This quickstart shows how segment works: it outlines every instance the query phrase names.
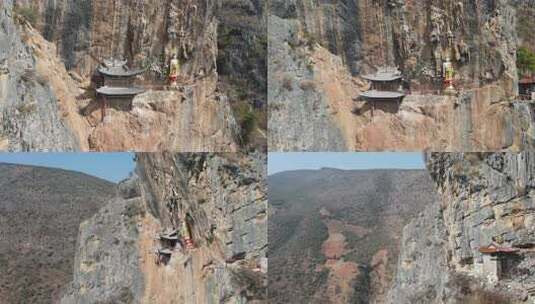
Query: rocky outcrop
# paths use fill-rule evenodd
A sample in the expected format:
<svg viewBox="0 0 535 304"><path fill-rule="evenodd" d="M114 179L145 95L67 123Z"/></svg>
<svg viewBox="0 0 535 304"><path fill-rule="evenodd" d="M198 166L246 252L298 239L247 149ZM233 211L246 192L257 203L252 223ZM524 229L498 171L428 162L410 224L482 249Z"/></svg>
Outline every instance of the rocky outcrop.
<svg viewBox="0 0 535 304"><path fill-rule="evenodd" d="M298 22L294 20L284 19L271 15L269 19L268 52L268 111L269 129L268 145L270 150L295 151L332 151L349 149L350 143L345 140L341 128L337 125L333 116L333 110L328 103L325 95L317 89L313 77L312 65L308 62L305 50L298 52L295 43L298 33Z"/></svg>
<svg viewBox="0 0 535 304"><path fill-rule="evenodd" d="M494 1L490 3L467 3L460 1L361 1L351 0L328 3L317 1L272 1L270 6L269 95L270 149L274 151L285 150L389 150L486 151L528 149L534 145L532 104L515 100L517 88L516 49L517 45L516 10L521 4L513 1ZM410 93L400 106L380 104L372 111L373 105L359 99L360 93L370 88L360 76L374 71L376 67L388 64L400 67ZM456 71L455 82L459 92L456 96L437 95L443 85L435 80L442 72L442 61L451 58Z"/></svg>
<svg viewBox="0 0 535 304"><path fill-rule="evenodd" d="M391 109L387 107L376 108L373 116L366 102L356 102L355 107L360 112L357 120L354 150L397 150L410 151L422 149L436 151L496 151L507 150L518 151L535 146L533 110L533 105L519 101L508 102L503 88L496 86L487 86L464 92L458 96L426 95L411 95L406 97L398 110L391 113Z"/></svg>
<svg viewBox="0 0 535 304"><path fill-rule="evenodd" d="M80 149L80 142L61 115L56 94L48 84L49 80L40 73L41 66L35 61L34 52L41 51L27 46L25 39L30 39L27 35L27 26L24 20L16 17L12 11L13 0L0 3L0 146L0 150L30 151L70 151Z"/></svg>
<svg viewBox="0 0 535 304"><path fill-rule="evenodd" d="M106 110L104 121L101 121L102 115L99 108L93 109L87 117L93 127L88 137L89 149L99 151L123 151L132 150L136 151L155 152L167 150L191 152L216 151L228 152L238 150L237 140L240 131L232 112L226 95L206 96L207 92L215 92L215 83L212 78L206 78L197 82L193 85L183 87L182 91L166 91L152 90L137 96L133 99L133 109L128 112L112 108Z"/></svg>
<svg viewBox="0 0 535 304"><path fill-rule="evenodd" d="M75 269L75 279L64 296L62 303L254 303L265 300L267 229L265 175L265 157L258 155L218 154L137 154L137 176L119 186L122 195L81 226ZM195 247L175 249L167 263L155 264L155 250L160 246L155 237L164 231L180 228L185 220L188 224Z"/></svg>
<svg viewBox="0 0 535 304"><path fill-rule="evenodd" d="M60 303L140 303L133 300L142 298L143 292L143 277L139 275L142 254L138 252L137 244L140 233L136 224L136 219L142 210L141 200L137 197L127 200L120 198L111 201L94 216L80 225L74 268L74 279Z"/></svg>
<svg viewBox="0 0 535 304"><path fill-rule="evenodd" d="M390 303L528 303L533 300L528 291L535 286L535 274L532 266L535 260L533 250L534 238L534 209L533 202L535 155L531 153L454 154L442 153L431 153L428 160L428 168L442 198L441 202L434 203L418 218L405 228L401 253L395 283L390 293ZM488 271L484 255L479 249L491 245L519 250L516 254L504 257L501 277L497 282Z"/></svg>

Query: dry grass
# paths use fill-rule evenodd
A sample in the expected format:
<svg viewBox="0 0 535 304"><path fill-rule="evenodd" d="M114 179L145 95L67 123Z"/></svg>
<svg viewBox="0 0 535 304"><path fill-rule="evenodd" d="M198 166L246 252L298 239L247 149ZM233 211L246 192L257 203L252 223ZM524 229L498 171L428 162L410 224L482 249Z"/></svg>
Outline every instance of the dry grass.
<svg viewBox="0 0 535 304"><path fill-rule="evenodd" d="M511 298L497 291L484 289L479 283L471 278L461 274L457 274L454 278L453 283L454 287L457 291L458 297L457 295L456 299L458 303L469 304L504 304L511 303Z"/></svg>

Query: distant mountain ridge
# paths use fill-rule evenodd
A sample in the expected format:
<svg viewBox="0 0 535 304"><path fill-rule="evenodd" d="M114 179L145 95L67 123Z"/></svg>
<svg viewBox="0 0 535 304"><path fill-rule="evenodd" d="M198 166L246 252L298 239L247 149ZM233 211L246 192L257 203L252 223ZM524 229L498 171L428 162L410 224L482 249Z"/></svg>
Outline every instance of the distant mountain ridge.
<svg viewBox="0 0 535 304"><path fill-rule="evenodd" d="M0 163L0 274L0 303L52 303L58 301L61 290L72 278L76 242L80 223L94 214L110 199L116 194L115 184L80 172L35 166Z"/></svg>

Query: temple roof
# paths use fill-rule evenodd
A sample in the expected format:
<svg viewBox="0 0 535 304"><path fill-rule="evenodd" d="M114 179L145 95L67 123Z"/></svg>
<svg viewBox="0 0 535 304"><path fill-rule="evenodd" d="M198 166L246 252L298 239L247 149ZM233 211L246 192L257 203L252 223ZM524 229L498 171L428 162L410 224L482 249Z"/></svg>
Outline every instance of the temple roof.
<svg viewBox="0 0 535 304"><path fill-rule="evenodd" d="M132 87L129 88L125 87L111 87L105 86L97 89L97 93L104 95L111 96L131 96L143 93L144 89Z"/></svg>
<svg viewBox="0 0 535 304"><path fill-rule="evenodd" d="M160 239L171 240L178 240L178 236L176 235L162 235L161 234Z"/></svg>
<svg viewBox="0 0 535 304"><path fill-rule="evenodd" d="M382 67L378 69L378 71L374 74L362 75L363 78L371 81L394 81L402 78L401 73L397 68L389 67Z"/></svg>
<svg viewBox="0 0 535 304"><path fill-rule="evenodd" d="M535 76L531 77L525 77L519 80L519 84L535 84Z"/></svg>
<svg viewBox="0 0 535 304"><path fill-rule="evenodd" d="M372 99L396 99L401 98L405 96L405 94L399 92L385 91L369 90L371 91L366 91L361 93L360 96L365 98Z"/></svg>
<svg viewBox="0 0 535 304"><path fill-rule="evenodd" d="M172 251L170 249L166 249L158 248L157 251L159 254L163 254L170 255L172 254Z"/></svg>
<svg viewBox="0 0 535 304"><path fill-rule="evenodd" d="M490 244L492 245L481 247L479 249L480 253L489 254L499 253L508 254L514 253L519 251L520 250L516 248L506 247L500 247L493 244Z"/></svg>
<svg viewBox="0 0 535 304"><path fill-rule="evenodd" d="M178 233L178 229L174 229L172 230L168 230L161 233L160 235L166 237L176 236Z"/></svg>
<svg viewBox="0 0 535 304"><path fill-rule="evenodd" d="M130 69L127 65L127 60L122 60L113 59L111 60L105 60L98 68L98 72L104 75L114 77L131 77L142 73L146 70L142 69Z"/></svg>

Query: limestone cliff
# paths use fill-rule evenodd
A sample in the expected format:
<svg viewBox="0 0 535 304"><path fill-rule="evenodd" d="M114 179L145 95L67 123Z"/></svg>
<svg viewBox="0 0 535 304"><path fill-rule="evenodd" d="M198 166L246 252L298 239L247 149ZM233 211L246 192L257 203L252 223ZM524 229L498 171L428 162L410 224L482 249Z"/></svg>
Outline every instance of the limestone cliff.
<svg viewBox="0 0 535 304"><path fill-rule="evenodd" d="M144 63L162 67L169 62L172 52L178 52L184 77L195 78L200 73L206 74L216 68L215 59L217 54L216 33L217 23L214 16L219 4L218 0L191 0L137 1L87 0L80 1L72 0L46 1L17 0L17 6L22 7L30 7L37 12L36 28L43 34L44 38L55 43L58 47L57 52L64 62L67 69L75 71L83 77L90 77L102 59L122 56L130 61L133 66L138 66Z"/></svg>
<svg viewBox="0 0 535 304"><path fill-rule="evenodd" d="M80 142L61 116L56 95L47 84L47 79L42 77L37 71L40 67L34 59L33 52L40 51L27 46L24 36L19 31L20 27L15 23L19 20L14 16L12 10L13 0L7 0L0 3L0 134L0 150L16 150L20 151L37 150L65 151L78 150L80 146Z"/></svg>
<svg viewBox="0 0 535 304"><path fill-rule="evenodd" d="M397 0L389 1L354 0L329 2L315 1L275 1L270 6L269 93L270 150L412 150L459 151L474 150L487 151L507 149L517 150L534 146L532 104L515 100L517 93L516 49L519 42L516 25L516 11L522 7L519 2L505 0L476 2L472 1ZM379 105L373 112L370 104L359 100L359 93L370 88L361 77L384 65L398 66L402 71L406 86L411 91L400 107ZM436 77L441 74L442 61L450 58L456 71L455 82L459 92L455 97L437 94L442 84ZM520 41L530 41L524 33Z"/></svg>
<svg viewBox="0 0 535 304"><path fill-rule="evenodd" d="M428 158L428 168L442 199L430 205L427 210L404 229L401 249L395 281L390 293L390 303L532 303L535 283L534 262L534 202L533 198L535 166L535 155L531 153L454 154L442 153L431 153ZM498 281L493 277L492 270L480 249L490 245L514 249L518 252L503 257Z"/></svg>
<svg viewBox="0 0 535 304"><path fill-rule="evenodd" d="M138 154L136 175L120 185L122 195L110 203L91 219L81 225L76 256L74 280L66 292L61 303L261 303L265 298L267 230L265 172L265 157L260 155L212 154ZM155 250L161 245L155 238L163 232L180 227L186 220L195 248L191 249L184 247L173 250L169 260L159 264L155 263Z"/></svg>
<svg viewBox="0 0 535 304"><path fill-rule="evenodd" d="M135 151L236 151L238 147L240 128L235 120L228 97L217 89L218 77L216 64L217 48L217 23L216 14L220 2L204 0L170 1L8 1L2 4L4 31L10 36L9 41L18 41L15 49L5 43L0 46L2 69L0 81L0 105L10 104L13 109L0 119L0 148L14 151L46 149L52 150ZM147 68L147 72L136 81L136 85L142 86L148 91L134 98L132 110L126 111L112 106L102 113L90 80L99 62L110 57L125 57L131 66ZM180 69L180 82L178 88L170 90L165 84L169 59L173 53L179 53ZM54 135L41 136L44 131Z"/></svg>

